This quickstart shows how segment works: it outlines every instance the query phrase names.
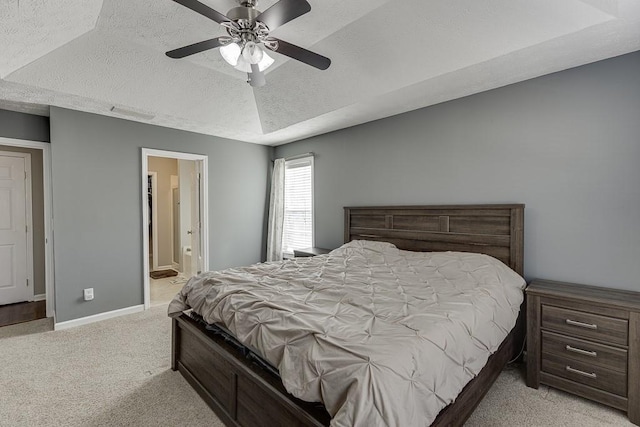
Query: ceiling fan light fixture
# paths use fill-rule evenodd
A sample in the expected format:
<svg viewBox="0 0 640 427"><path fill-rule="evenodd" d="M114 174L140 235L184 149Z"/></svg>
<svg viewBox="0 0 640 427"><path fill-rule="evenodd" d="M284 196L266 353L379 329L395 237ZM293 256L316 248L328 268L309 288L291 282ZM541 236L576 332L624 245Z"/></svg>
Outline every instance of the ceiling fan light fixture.
<svg viewBox="0 0 640 427"><path fill-rule="evenodd" d="M237 67L242 51L240 47L237 43L230 43L224 46L219 49L222 56L224 60L232 66Z"/></svg>
<svg viewBox="0 0 640 427"><path fill-rule="evenodd" d="M263 49L259 45L254 42L249 41L251 42L247 42L242 50L242 55L245 60L250 64L259 64L263 57L264 53Z"/></svg>
<svg viewBox="0 0 640 427"><path fill-rule="evenodd" d="M263 72L273 64L276 61L271 57L262 49L262 55L261 59L257 63L259 71ZM239 56L237 63L234 68L240 71L247 73L251 73L251 62L249 62L244 54Z"/></svg>

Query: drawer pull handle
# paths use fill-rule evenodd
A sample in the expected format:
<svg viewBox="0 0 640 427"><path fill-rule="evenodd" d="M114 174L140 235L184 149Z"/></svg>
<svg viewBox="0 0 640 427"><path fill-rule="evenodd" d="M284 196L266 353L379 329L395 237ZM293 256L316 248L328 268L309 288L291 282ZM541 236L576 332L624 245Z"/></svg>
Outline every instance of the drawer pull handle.
<svg viewBox="0 0 640 427"><path fill-rule="evenodd" d="M566 366L566 371L574 373L587 377L595 379L597 377L596 373L590 373L575 369L569 366Z"/></svg>
<svg viewBox="0 0 640 427"><path fill-rule="evenodd" d="M589 351L578 348L573 347L569 345L566 345L566 350L572 352L588 356L595 357L597 356L597 352L593 351Z"/></svg>
<svg viewBox="0 0 640 427"><path fill-rule="evenodd" d="M596 330L597 329L597 325L595 324L590 324L572 320L570 319L566 319L566 323L573 326L583 327L584 328Z"/></svg>

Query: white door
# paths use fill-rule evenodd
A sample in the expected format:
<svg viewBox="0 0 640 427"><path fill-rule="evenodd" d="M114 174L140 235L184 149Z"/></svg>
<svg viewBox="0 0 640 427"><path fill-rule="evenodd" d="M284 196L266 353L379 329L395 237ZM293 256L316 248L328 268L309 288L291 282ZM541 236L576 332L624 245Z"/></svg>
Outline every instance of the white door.
<svg viewBox="0 0 640 427"><path fill-rule="evenodd" d="M28 282L27 235L26 158L6 155L0 155L0 304L7 304L25 301L33 300L33 291Z"/></svg>
<svg viewBox="0 0 640 427"><path fill-rule="evenodd" d="M192 266L191 270L194 275L202 272L202 246L201 223L201 218L202 216L200 198L201 198L201 179L202 161L194 161L195 166L191 181L191 243L192 253L191 260Z"/></svg>

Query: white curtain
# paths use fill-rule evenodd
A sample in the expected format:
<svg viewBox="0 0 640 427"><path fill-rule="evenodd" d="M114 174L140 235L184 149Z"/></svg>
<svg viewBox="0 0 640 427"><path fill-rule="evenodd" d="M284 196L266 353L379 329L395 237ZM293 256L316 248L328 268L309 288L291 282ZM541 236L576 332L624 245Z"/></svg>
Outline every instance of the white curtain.
<svg viewBox="0 0 640 427"><path fill-rule="evenodd" d="M274 164L271 185L269 213L268 225L267 248L267 261L278 261L283 259L282 240L283 236L284 214L284 196L285 174L285 159L275 159Z"/></svg>

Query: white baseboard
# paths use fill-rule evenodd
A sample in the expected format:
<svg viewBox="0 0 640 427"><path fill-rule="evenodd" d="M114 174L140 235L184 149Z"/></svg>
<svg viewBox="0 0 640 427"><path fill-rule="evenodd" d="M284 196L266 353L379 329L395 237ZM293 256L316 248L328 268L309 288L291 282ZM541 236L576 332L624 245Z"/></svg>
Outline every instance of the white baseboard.
<svg viewBox="0 0 640 427"><path fill-rule="evenodd" d="M71 328L96 322L112 318L144 311L144 304L134 306L93 315L54 324L54 330L62 330Z"/></svg>
<svg viewBox="0 0 640 427"><path fill-rule="evenodd" d="M37 294L35 295L34 296L34 302L46 300L46 294Z"/></svg>
<svg viewBox="0 0 640 427"><path fill-rule="evenodd" d="M170 265L167 265L163 266L159 266L156 268L151 271L156 271L169 270L174 269L174 267Z"/></svg>

